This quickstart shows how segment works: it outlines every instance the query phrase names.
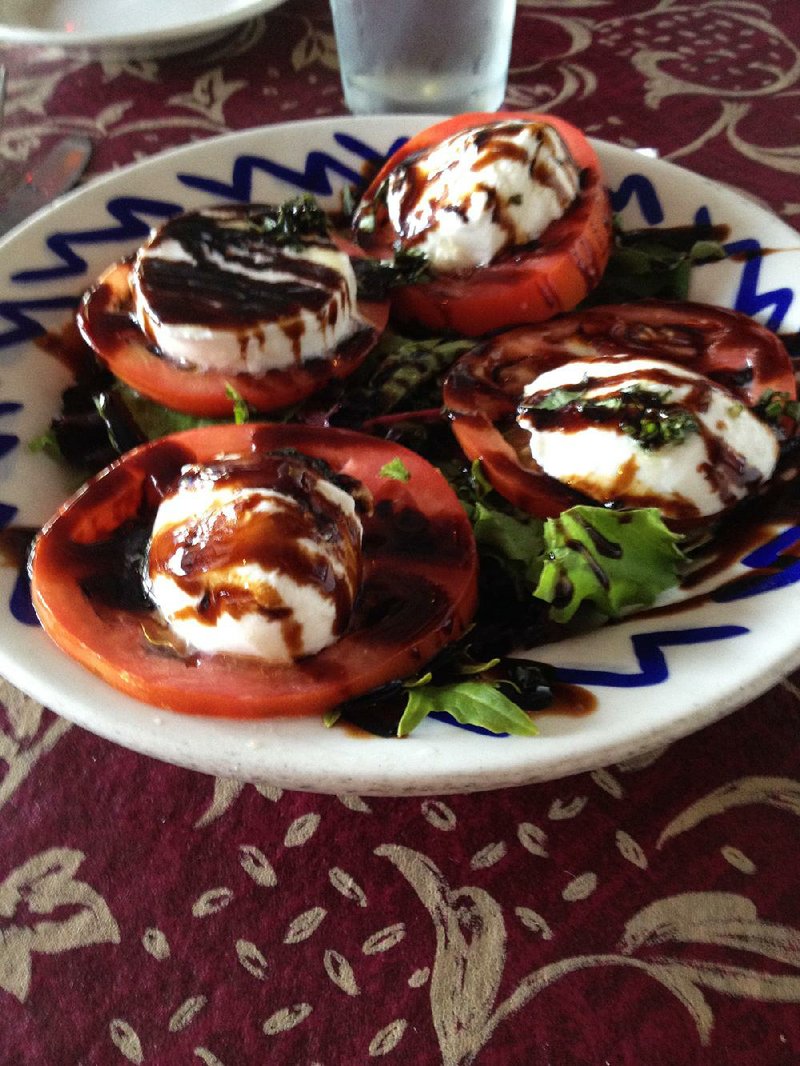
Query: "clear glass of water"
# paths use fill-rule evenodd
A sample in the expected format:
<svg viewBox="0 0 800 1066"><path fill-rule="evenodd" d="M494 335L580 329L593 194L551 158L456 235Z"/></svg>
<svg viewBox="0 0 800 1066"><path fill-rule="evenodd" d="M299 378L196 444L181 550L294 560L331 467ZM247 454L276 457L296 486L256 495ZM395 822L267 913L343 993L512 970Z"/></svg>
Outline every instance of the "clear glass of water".
<svg viewBox="0 0 800 1066"><path fill-rule="evenodd" d="M467 111L494 111L501 106L506 90L516 0L330 0L346 106L354 113L457 113Z"/></svg>

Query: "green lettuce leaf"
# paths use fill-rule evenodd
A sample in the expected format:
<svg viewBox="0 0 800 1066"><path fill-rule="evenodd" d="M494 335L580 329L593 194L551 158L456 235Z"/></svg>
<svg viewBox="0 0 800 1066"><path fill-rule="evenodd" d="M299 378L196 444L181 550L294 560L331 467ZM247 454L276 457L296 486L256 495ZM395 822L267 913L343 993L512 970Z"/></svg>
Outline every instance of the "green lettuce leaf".
<svg viewBox="0 0 800 1066"><path fill-rule="evenodd" d="M484 474L480 460L475 460L468 469L460 462L443 465L442 471L455 490L472 524L477 546L481 557L490 556L500 564L512 580L519 595L529 596L539 577L543 551L542 520L515 508L494 490Z"/></svg>
<svg viewBox="0 0 800 1066"><path fill-rule="evenodd" d="M484 500L478 500L474 505L471 516L476 542L480 551L489 553L504 562L524 586L533 587L539 578L543 548L542 524L540 520L521 515L517 517L488 505Z"/></svg>
<svg viewBox="0 0 800 1066"><path fill-rule="evenodd" d="M206 425L212 425L214 420L175 411L145 397L122 383L115 383L114 388L121 398L141 432L149 440L158 439L171 433Z"/></svg>
<svg viewBox="0 0 800 1066"><path fill-rule="evenodd" d="M686 558L678 546L680 538L666 527L657 508L645 508L624 512L589 506L579 505L544 523L545 556L542 572L534 595L552 604L552 617L559 622L569 621L582 603L588 602L605 615L616 619L627 607L650 605L660 593L678 583L679 567Z"/></svg>
<svg viewBox="0 0 800 1066"><path fill-rule="evenodd" d="M397 729L397 736L406 736L428 715L435 712L448 713L462 724L479 726L494 733L509 733L517 735L536 735L537 729L529 715L507 697L496 685L483 681L466 681L439 686L424 684L409 689L407 704Z"/></svg>

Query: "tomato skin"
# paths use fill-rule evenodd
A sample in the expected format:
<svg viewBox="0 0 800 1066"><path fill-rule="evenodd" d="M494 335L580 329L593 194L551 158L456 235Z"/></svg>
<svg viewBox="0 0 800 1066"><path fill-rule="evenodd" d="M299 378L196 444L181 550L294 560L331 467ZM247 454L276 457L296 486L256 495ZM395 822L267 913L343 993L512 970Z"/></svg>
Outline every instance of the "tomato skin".
<svg viewBox="0 0 800 1066"><path fill-rule="evenodd" d="M246 718L318 714L390 680L411 675L468 626L477 602L477 557L471 527L456 496L442 476L421 457L397 445L346 430L315 431L302 426L249 423L195 429L145 444L111 465L62 506L38 537L30 565L33 603L44 629L61 649L116 688L148 703L186 713ZM291 666L272 666L259 661L225 656L182 657L149 645L142 631L154 614L148 609L128 609L86 591L97 577L98 555L126 523L151 519L159 502L158 484L167 484L184 462L206 462L220 455L245 455L289 447L326 460L333 469L361 480L375 497L375 514L364 519L364 575L356 623L332 646ZM379 475L381 466L399 457L411 476L406 483ZM113 571L125 561L104 557Z"/></svg>
<svg viewBox="0 0 800 1066"><path fill-rule="evenodd" d="M437 332L451 331L469 336L479 336L519 324L543 321L576 306L601 278L611 251L611 212L596 153L580 130L555 116L521 112L463 114L433 125L410 139L383 166L361 200L368 207L388 173L409 156L429 148L456 133L473 127L508 120L546 122L561 135L584 176L580 197L563 218L552 222L533 249L523 249L502 254L489 264L460 275L440 275L430 281L396 288L392 295L392 310L400 319L425 326ZM369 252L389 254L395 235L389 223L379 217L375 234L356 233L356 237Z"/></svg>
<svg viewBox="0 0 800 1066"><path fill-rule="evenodd" d="M334 380L345 377L354 371L372 350L388 321L389 302L359 303L359 311L366 322L365 329L343 343L331 358L313 360L301 365L280 370L272 370L262 375L234 374L213 370L205 371L185 368L153 351L148 340L131 318L130 261L124 261L109 268L83 298L77 314L78 326L84 338L100 360L114 375L144 396L171 409L200 417L223 418L231 415L234 405L228 390L232 387L254 412L268 412L299 402ZM338 244L353 254L364 255L349 242L337 239Z"/></svg>
<svg viewBox="0 0 800 1066"><path fill-rule="evenodd" d="M634 355L640 354L669 359L705 375L736 392L752 407L766 390L787 392L792 400L797 398L797 387L791 360L783 343L778 336L748 316L736 311L693 302L663 301L652 299L629 304L600 306L582 314L582 331L588 342L599 346L599 355L623 345ZM573 320L567 316L563 321L568 329Z"/></svg>
<svg viewBox="0 0 800 1066"><path fill-rule="evenodd" d="M525 386L538 374L572 359L606 357L623 354L669 360L705 375L730 389L751 407L766 390L785 392L793 399L798 395L792 365L784 345L776 335L740 312L695 303L645 300L631 304L602 306L582 312L575 312L537 326L519 327L487 340L458 359L444 383L443 396L454 434L468 459L480 459L487 477L497 491L518 508L546 519L580 502L592 502L545 473L527 456L525 433L516 429L515 416Z"/></svg>

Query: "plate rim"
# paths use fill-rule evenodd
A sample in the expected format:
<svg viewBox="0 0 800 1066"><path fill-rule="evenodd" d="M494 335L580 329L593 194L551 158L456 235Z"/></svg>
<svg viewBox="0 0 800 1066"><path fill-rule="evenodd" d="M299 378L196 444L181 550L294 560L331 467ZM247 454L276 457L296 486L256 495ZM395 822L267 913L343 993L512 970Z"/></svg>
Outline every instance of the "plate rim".
<svg viewBox="0 0 800 1066"><path fill-rule="evenodd" d="M490 790L561 777L617 762L665 744L715 721L767 690L788 671L800 666L800 638L779 660L751 673L733 702L718 700L691 708L643 734L636 733L624 742L611 738L607 744L579 750L570 757L551 753L545 738L532 738L530 743L542 745L537 757L503 767L492 766L484 777L477 759L460 773L449 766L442 770L424 765L437 750L428 738L416 735L404 741L369 739L374 751L382 750L383 767L359 778L355 766L326 772L322 781L311 765L298 768L277 753L268 769L259 769L259 748L253 739L252 724L223 720L226 730L241 738L240 764L214 768L188 750L166 754L158 750L159 739L165 739L164 721L171 719L178 728L187 718L140 704L139 710L150 717L152 728L146 739L133 734L143 724L137 720L126 733L83 712L87 697L53 700L59 681L35 676L26 663L18 662L9 671L4 648L4 675L16 686L50 707L56 702L65 717L107 739L158 759L209 773L220 773L295 789L331 793L355 791L365 795L427 795ZM0 256L10 244L41 227L54 212L60 214L76 200L101 193L107 186L122 185L129 176L175 163L175 172L188 156L202 157L212 145L241 143L274 131L330 130L338 124L356 124L376 130L387 118L410 127L436 120L429 115L371 116L356 118L347 115L274 124L225 134L174 148L101 176L30 218L0 241ZM712 180L666 160L649 161L641 155L642 166L667 167L705 185L717 198L732 199L748 211L767 216L790 235L796 232L777 215L752 202L737 190L722 190ZM411 780L402 760L391 759L397 744L413 744L424 776ZM594 142L625 159L634 155L633 150L609 142ZM79 670L82 681L93 690L104 684L70 661L66 666ZM209 719L188 719L203 726L201 733L211 738L218 730ZM276 731L262 721L254 730L269 741ZM479 738L488 747L502 742L488 738ZM363 748L353 743L354 763Z"/></svg>

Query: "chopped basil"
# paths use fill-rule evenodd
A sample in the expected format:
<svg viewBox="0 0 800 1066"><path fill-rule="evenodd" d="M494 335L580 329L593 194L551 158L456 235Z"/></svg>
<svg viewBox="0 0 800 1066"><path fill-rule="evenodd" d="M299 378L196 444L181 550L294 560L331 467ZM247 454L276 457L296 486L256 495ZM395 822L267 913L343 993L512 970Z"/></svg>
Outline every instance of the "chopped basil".
<svg viewBox="0 0 800 1066"><path fill-rule="evenodd" d="M534 397L520 405L522 411L561 412L571 410L588 422L599 423L613 422L625 434L629 436L645 449L651 450L682 442L687 435L699 431L699 425L693 414L679 405L671 402L671 389L659 390L633 384L607 396L588 397L586 384L578 387L554 389L540 397Z"/></svg>
<svg viewBox="0 0 800 1066"><path fill-rule="evenodd" d="M422 252L412 249L398 249L392 259L357 258L351 260L356 277L359 298L366 300L384 300L392 287L414 284L428 280L429 276L428 260Z"/></svg>
<svg viewBox="0 0 800 1066"><path fill-rule="evenodd" d="M435 338L414 340L387 331L360 370L355 373L330 401L326 409L328 421L333 425L360 428L375 418L394 416L395 412L409 412L411 418L416 411L441 408L441 379L458 356L474 345L470 341ZM318 399L312 397L307 406L313 408ZM420 450L425 447L422 441L420 447L411 450Z"/></svg>
<svg viewBox="0 0 800 1066"><path fill-rule="evenodd" d="M562 410L585 395L586 387L582 385L571 388L555 388L549 391L539 399L532 403L524 403L523 407L539 410L553 411Z"/></svg>
<svg viewBox="0 0 800 1066"><path fill-rule="evenodd" d="M727 253L718 237L720 232L713 226L660 227L623 231L615 221L614 241L610 259L601 281L580 306L585 307L613 303L622 303L644 298L686 300L689 295L689 283L692 269L702 264L725 258Z"/></svg>
<svg viewBox="0 0 800 1066"><path fill-rule="evenodd" d="M390 479L405 482L409 481L411 477L410 473L400 457L396 457L382 466L379 473L382 478Z"/></svg>
<svg viewBox="0 0 800 1066"><path fill-rule="evenodd" d="M286 201L280 205L274 214L265 214L261 222L263 229L276 244L301 244L304 237L327 236L330 230L330 220L314 197L307 194Z"/></svg>
<svg viewBox="0 0 800 1066"><path fill-rule="evenodd" d="M755 413L765 421L774 425L784 418L800 421L800 401L793 400L788 393L768 389L760 396L754 408Z"/></svg>

